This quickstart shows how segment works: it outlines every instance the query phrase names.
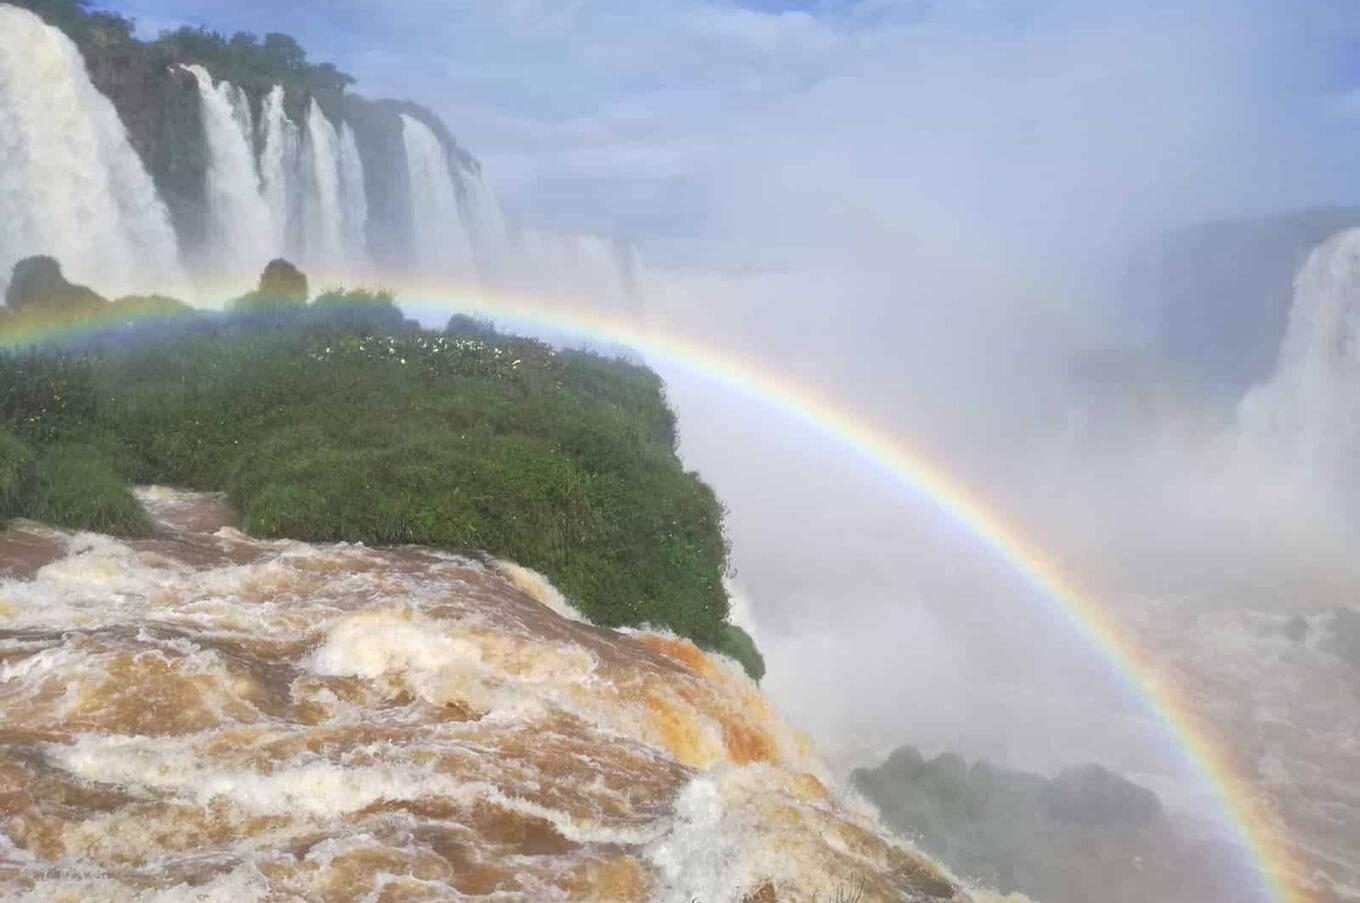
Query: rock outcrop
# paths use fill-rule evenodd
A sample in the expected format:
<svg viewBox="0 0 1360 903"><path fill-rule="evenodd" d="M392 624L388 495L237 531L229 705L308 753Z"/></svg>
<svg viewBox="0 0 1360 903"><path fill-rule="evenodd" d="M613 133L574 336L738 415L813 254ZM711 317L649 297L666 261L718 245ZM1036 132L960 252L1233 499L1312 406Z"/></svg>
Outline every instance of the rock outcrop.
<svg viewBox="0 0 1360 903"><path fill-rule="evenodd" d="M1148 903L1197 903L1234 898L1234 868L1231 847L1197 837L1164 813L1157 795L1094 763L1067 769L1051 780L1041 775L999 768L984 761L971 764L952 752L928 759L911 746L895 750L879 768L856 770L853 784L879 808L884 822L980 886L1024 894L1047 903Z"/></svg>

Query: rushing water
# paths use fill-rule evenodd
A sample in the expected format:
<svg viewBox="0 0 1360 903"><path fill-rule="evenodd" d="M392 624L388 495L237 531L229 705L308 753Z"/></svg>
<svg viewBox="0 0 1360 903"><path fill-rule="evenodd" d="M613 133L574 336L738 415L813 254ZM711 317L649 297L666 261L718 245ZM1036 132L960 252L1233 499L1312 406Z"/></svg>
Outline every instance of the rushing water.
<svg viewBox="0 0 1360 903"><path fill-rule="evenodd" d="M428 276L469 279L474 275L474 258L472 242L459 206L458 194L445 149L433 131L425 124L406 114L402 114L403 138L407 157L413 222L415 264L420 271Z"/></svg>
<svg viewBox="0 0 1360 903"><path fill-rule="evenodd" d="M19 900L434 900L490 897L499 900L805 901L863 883L866 901L967 900L934 865L883 836L873 819L838 800L806 743L780 720L738 668L665 635L616 633L583 624L544 580L520 568L416 548L386 550L251 540L231 527L231 515L211 498L154 488L139 493L160 527L154 539L128 542L19 524L0 537L0 829L0 895Z"/></svg>
<svg viewBox="0 0 1360 903"><path fill-rule="evenodd" d="M305 131L306 138L303 171L305 207L303 216L305 241L301 261L304 266L330 273L338 272L346 256L344 245L344 217L340 171L340 144L338 132L325 116L315 99L308 102Z"/></svg>
<svg viewBox="0 0 1360 903"><path fill-rule="evenodd" d="M300 228L294 212L298 202L294 174L298 169L300 140L298 127L287 117L284 106L285 94L283 86L275 86L264 98L262 103L261 126L263 144L260 156L261 187L270 212L271 224L270 241L277 247L294 247L301 241L296 237Z"/></svg>
<svg viewBox="0 0 1360 903"><path fill-rule="evenodd" d="M131 291L182 293L186 287L180 265L185 264L204 300L216 302L251 285L268 259L283 255L311 273L319 286L377 280L392 285L482 281L612 307L628 291L629 270L605 250L609 241L584 237L520 240L507 227L501 206L479 170L419 120L403 115L400 146L390 156L367 161L385 174L391 166L411 197L373 221L363 155L352 124L327 114L314 98L287 98L281 85L253 101L242 88L196 64L183 67L196 81L206 160L202 184L203 226L184 242L185 260L169 215L115 108L92 84L78 49L61 33L28 12L0 2L0 289L15 261L39 253L58 257L71 277L113 296ZM409 257L415 271L373 273L368 234L375 230L411 237ZM303 111L298 122L288 116L290 99Z"/></svg>
<svg viewBox="0 0 1360 903"><path fill-rule="evenodd" d="M92 86L78 49L63 35L25 10L0 4L0 289L16 260L38 253L60 257L72 279L99 282L112 292L167 290L179 285L177 244L168 216L111 103Z"/></svg>
<svg viewBox="0 0 1360 903"><path fill-rule="evenodd" d="M1242 419L1247 430L1283 454L1294 471L1310 481L1320 475L1353 491L1360 490L1354 475L1354 457L1360 449L1360 303L1360 230L1349 230L1332 237L1313 251L1296 279L1294 303L1276 371L1269 382L1250 393L1242 405Z"/></svg>
<svg viewBox="0 0 1360 903"><path fill-rule="evenodd" d="M209 158L205 187L209 222L209 241L199 252L196 267L200 274L220 284L260 270L278 251L272 243L273 232L270 208L263 197L252 144L253 129L249 105L240 89L226 81L216 82L203 66L191 65L184 68L194 76L198 87L204 136Z"/></svg>
<svg viewBox="0 0 1360 903"><path fill-rule="evenodd" d="M357 261L361 264L367 260L367 227L369 214L367 200L364 168L354 132L348 123L342 123L339 132L338 157L337 162L341 204L341 243L348 262Z"/></svg>

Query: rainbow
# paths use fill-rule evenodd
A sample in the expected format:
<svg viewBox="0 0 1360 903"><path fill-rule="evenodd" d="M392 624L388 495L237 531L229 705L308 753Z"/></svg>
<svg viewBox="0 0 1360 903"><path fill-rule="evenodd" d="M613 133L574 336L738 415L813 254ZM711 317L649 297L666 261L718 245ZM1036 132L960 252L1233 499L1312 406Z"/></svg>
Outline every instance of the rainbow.
<svg viewBox="0 0 1360 903"><path fill-rule="evenodd" d="M1000 515L943 469L884 430L852 414L832 398L721 349L676 334L656 335L629 318L555 300L551 301L478 287L401 292L402 304L410 309L458 312L498 319L606 343L626 345L657 359L700 374L762 400L891 476L967 530L981 545L1009 563L1035 587L1055 616L1076 631L1116 672L1159 721L1184 756L1186 765L1209 789L1253 867L1257 884L1252 897L1277 903L1311 903L1314 895L1297 880L1300 872L1263 804L1249 794L1249 782L1239 776L1229 754L1174 686L1157 680L1145 656L1091 594L1058 568ZM75 338L84 333L132 323L155 322L173 317L163 306L126 308L77 323L29 315L0 326L0 349Z"/></svg>

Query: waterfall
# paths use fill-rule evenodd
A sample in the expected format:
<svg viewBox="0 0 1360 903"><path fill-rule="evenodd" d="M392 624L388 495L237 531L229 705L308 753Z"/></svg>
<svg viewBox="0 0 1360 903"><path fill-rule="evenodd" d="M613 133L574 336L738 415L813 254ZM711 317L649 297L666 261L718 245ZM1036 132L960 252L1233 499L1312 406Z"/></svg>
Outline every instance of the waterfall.
<svg viewBox="0 0 1360 903"><path fill-rule="evenodd" d="M429 126L403 113L401 119L410 183L414 261L417 268L426 276L468 278L474 275L472 244L459 207L457 190L444 146Z"/></svg>
<svg viewBox="0 0 1360 903"><path fill-rule="evenodd" d="M339 160L339 171L343 232L342 238L348 258L353 261L367 262L367 233L368 209L364 169L353 130L348 123L342 123L340 131Z"/></svg>
<svg viewBox="0 0 1360 903"><path fill-rule="evenodd" d="M480 270L485 275L496 275L502 272L507 263L505 259L507 233L504 215L494 194L478 172L460 164L458 171L462 191L460 197L464 224L473 241Z"/></svg>
<svg viewBox="0 0 1360 903"><path fill-rule="evenodd" d="M313 99L308 104L302 165L304 190L303 221L303 253L300 258L305 266L331 274L338 271L344 260L340 173L340 140L335 128L325 116L318 103Z"/></svg>
<svg viewBox="0 0 1360 903"><path fill-rule="evenodd" d="M298 201L298 193L295 178L299 162L299 129L287 116L284 109L284 88L276 85L264 99L262 106L262 121L263 145L260 161L261 188L270 214L271 226L270 240L272 245L285 253L293 253L299 242L297 235L300 228L295 211Z"/></svg>
<svg viewBox="0 0 1360 903"><path fill-rule="evenodd" d="M0 4L0 286L7 280L13 263L34 253L57 256L73 279L98 285L111 294L172 288L180 283L177 243L167 213L112 104L92 85L79 50L59 31L25 10Z"/></svg>
<svg viewBox="0 0 1360 903"><path fill-rule="evenodd" d="M176 238L168 215L112 104L93 87L78 49L63 35L27 11L0 4L0 281L18 258L47 253L60 259L71 277L108 294L184 290ZM365 167L354 128L328 116L313 98L298 121L289 117L285 88L276 85L258 104L258 120L246 91L227 81L216 81L202 65L186 65L198 89L205 155L203 232L186 249L196 282L215 297L245 289L269 259L283 255L321 279L347 279L369 274L368 237L371 226ZM407 223L395 221L409 191L409 268L417 278L459 281L479 278L615 308L627 307L632 265L609 240L585 236L508 233L504 213L474 162L453 155L433 129L414 117L401 114L399 141L386 157L405 170L374 172L378 186L401 185L377 200L386 227L405 238Z"/></svg>
<svg viewBox="0 0 1360 903"><path fill-rule="evenodd" d="M225 81L215 85L210 74L201 65L184 66L197 80L201 103L202 119L209 160L206 187L210 234L207 245L199 250L199 275L208 279L212 289L233 288L263 267L279 250L270 243L274 233L275 220L261 190L261 180L256 168L249 106L241 90Z"/></svg>
<svg viewBox="0 0 1360 903"><path fill-rule="evenodd" d="M275 85L262 104L262 147L260 158L261 191L270 214L272 242L277 252L323 277L339 278L367 271L366 233L368 216L364 170L352 129L344 122L338 130L314 99L308 103L304 129L286 116L284 88Z"/></svg>
<svg viewBox="0 0 1360 903"><path fill-rule="evenodd" d="M509 280L531 292L550 296L574 305L584 305L631 315L638 314L641 305L640 290L641 262L631 244L593 235L548 232L532 229L522 229L514 242L515 267Z"/></svg>
<svg viewBox="0 0 1360 903"><path fill-rule="evenodd" d="M1328 486L1355 492L1360 490L1360 479L1353 464L1360 451L1360 230L1348 230L1333 237L1313 251L1295 281L1295 298L1276 370L1269 381L1250 392L1240 407L1239 418L1245 433L1281 456L1294 474L1309 479L1321 477Z"/></svg>

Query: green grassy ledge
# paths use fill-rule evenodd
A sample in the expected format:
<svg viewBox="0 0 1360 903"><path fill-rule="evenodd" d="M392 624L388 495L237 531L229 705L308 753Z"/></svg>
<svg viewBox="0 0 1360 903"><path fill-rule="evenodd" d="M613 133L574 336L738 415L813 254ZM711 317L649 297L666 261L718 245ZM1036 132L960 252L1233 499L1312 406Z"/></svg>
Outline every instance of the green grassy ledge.
<svg viewBox="0 0 1360 903"><path fill-rule="evenodd" d="M226 493L252 535L304 540L426 545L490 553L542 571L595 623L607 626L657 624L735 658L757 679L764 665L750 637L729 623L723 577L729 565L721 505L710 488L677 458L674 419L657 374L636 364L486 331L454 334L416 330L383 296L363 295L355 305L336 304L240 308L230 317L184 314L180 327L160 322L156 336L120 323L76 346L0 353L0 516L24 516L67 528L135 535L148 529L127 485L154 482Z"/></svg>

